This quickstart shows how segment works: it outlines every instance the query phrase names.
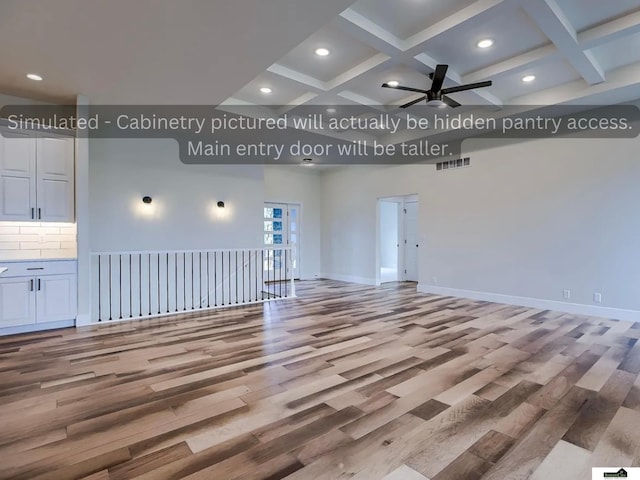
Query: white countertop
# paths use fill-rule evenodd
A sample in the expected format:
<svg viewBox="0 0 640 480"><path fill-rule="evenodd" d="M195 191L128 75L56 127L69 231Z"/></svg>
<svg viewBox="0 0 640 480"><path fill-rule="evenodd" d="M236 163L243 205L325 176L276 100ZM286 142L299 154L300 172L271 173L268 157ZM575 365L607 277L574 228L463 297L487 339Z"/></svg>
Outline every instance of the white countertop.
<svg viewBox="0 0 640 480"><path fill-rule="evenodd" d="M0 259L0 264L5 263L16 263L39 262L48 262L71 261L77 261L77 258L48 258L26 259L10 259L6 260Z"/></svg>

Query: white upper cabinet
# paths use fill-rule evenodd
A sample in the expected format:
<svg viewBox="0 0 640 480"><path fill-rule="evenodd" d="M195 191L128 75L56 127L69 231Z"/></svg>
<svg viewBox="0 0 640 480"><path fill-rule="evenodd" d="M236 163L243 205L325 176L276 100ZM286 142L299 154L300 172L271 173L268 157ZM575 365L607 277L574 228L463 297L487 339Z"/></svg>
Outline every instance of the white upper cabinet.
<svg viewBox="0 0 640 480"><path fill-rule="evenodd" d="M42 221L55 222L66 222L73 221L74 215L74 139L67 137L49 137L39 136L37 140L36 156L37 160L37 202L38 206L37 219Z"/></svg>
<svg viewBox="0 0 640 480"><path fill-rule="evenodd" d="M17 132L3 129L0 138L0 220L63 222L72 222L74 218L74 139L70 137L46 135L33 132Z"/></svg>
<svg viewBox="0 0 640 480"><path fill-rule="evenodd" d="M34 220L36 215L36 143L35 134L13 132L2 129L0 137L0 220L26 221Z"/></svg>

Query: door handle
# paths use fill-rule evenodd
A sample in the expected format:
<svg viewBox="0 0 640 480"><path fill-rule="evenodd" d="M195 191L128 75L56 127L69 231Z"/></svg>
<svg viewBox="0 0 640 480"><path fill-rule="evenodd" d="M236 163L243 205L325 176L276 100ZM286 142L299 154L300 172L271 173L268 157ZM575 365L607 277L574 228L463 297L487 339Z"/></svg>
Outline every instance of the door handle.
<svg viewBox="0 0 640 480"><path fill-rule="evenodd" d="M37 290L40 291L41 289L41 279L38 278L37 281Z"/></svg>
<svg viewBox="0 0 640 480"><path fill-rule="evenodd" d="M34 219L35 219L35 208L31 208L31 218Z"/></svg>
<svg viewBox="0 0 640 480"><path fill-rule="evenodd" d="M41 219L42 218L41 213L41 208L38 208L38 219Z"/></svg>
<svg viewBox="0 0 640 480"><path fill-rule="evenodd" d="M34 281L32 278L29 282L30 286L30 291L34 291Z"/></svg>

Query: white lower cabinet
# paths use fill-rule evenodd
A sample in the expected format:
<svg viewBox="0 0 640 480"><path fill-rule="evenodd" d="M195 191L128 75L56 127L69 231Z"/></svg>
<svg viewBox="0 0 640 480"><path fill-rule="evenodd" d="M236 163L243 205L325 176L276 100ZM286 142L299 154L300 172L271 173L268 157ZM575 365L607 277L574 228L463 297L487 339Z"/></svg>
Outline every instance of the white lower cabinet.
<svg viewBox="0 0 640 480"><path fill-rule="evenodd" d="M75 319L77 303L77 278L75 261L53 261L49 262L32 262L0 263L0 269L8 268L0 276L0 333L2 328L32 325L45 327L54 322L70 321Z"/></svg>
<svg viewBox="0 0 640 480"><path fill-rule="evenodd" d="M34 284L34 278L2 278L0 281L0 328L15 326L26 325L36 323L36 297L33 292Z"/></svg>
<svg viewBox="0 0 640 480"><path fill-rule="evenodd" d="M61 321L75 318L76 312L76 294L77 288L75 275L57 275L43 276L35 278L36 288L36 322L41 323Z"/></svg>

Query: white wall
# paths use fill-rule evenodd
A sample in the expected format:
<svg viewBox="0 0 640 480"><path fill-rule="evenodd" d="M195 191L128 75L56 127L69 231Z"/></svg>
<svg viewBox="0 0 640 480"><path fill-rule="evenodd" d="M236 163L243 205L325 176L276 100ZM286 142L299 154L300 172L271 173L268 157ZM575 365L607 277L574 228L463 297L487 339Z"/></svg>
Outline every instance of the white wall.
<svg viewBox="0 0 640 480"><path fill-rule="evenodd" d="M264 183L263 166L185 165L179 161L177 142L170 140L153 140L91 139L89 147L90 246L92 251L109 251L244 248L262 246L261 230ZM146 194L153 198L152 209L146 209L141 200ZM218 200L225 201L226 207L222 212L215 206Z"/></svg>
<svg viewBox="0 0 640 480"><path fill-rule="evenodd" d="M424 290L445 289L496 294L594 306L593 292L602 292L602 307L640 310L640 255L636 252L640 241L640 215L636 212L640 199L640 163L637 158L640 140L611 140L558 139L536 141L478 151L472 143L464 146L471 153L472 167L436 173L433 166L363 167L323 173L322 183L325 206L323 213L323 267L327 275L369 281L375 277L375 206L377 197L416 192L420 198L420 281ZM571 289L571 300L563 300L563 289Z"/></svg>
<svg viewBox="0 0 640 480"><path fill-rule="evenodd" d="M386 268L398 268L398 212L399 206L397 202L380 201L379 207L380 219L380 266Z"/></svg>
<svg viewBox="0 0 640 480"><path fill-rule="evenodd" d="M322 250L323 273L325 277L371 284L376 283L376 271L377 199L383 197L394 197L415 194L424 189L425 178L434 167L427 165L413 166L377 167L360 166L337 168L323 173L321 179L323 205L322 216L322 231L323 235Z"/></svg>
<svg viewBox="0 0 640 480"><path fill-rule="evenodd" d="M322 204L320 182L320 174L314 168L292 165L290 166L267 166L264 170L265 201L280 203L296 203L301 205L301 234L300 238L301 258L300 263L301 269L300 273L301 279L313 279L321 276L321 213Z"/></svg>

